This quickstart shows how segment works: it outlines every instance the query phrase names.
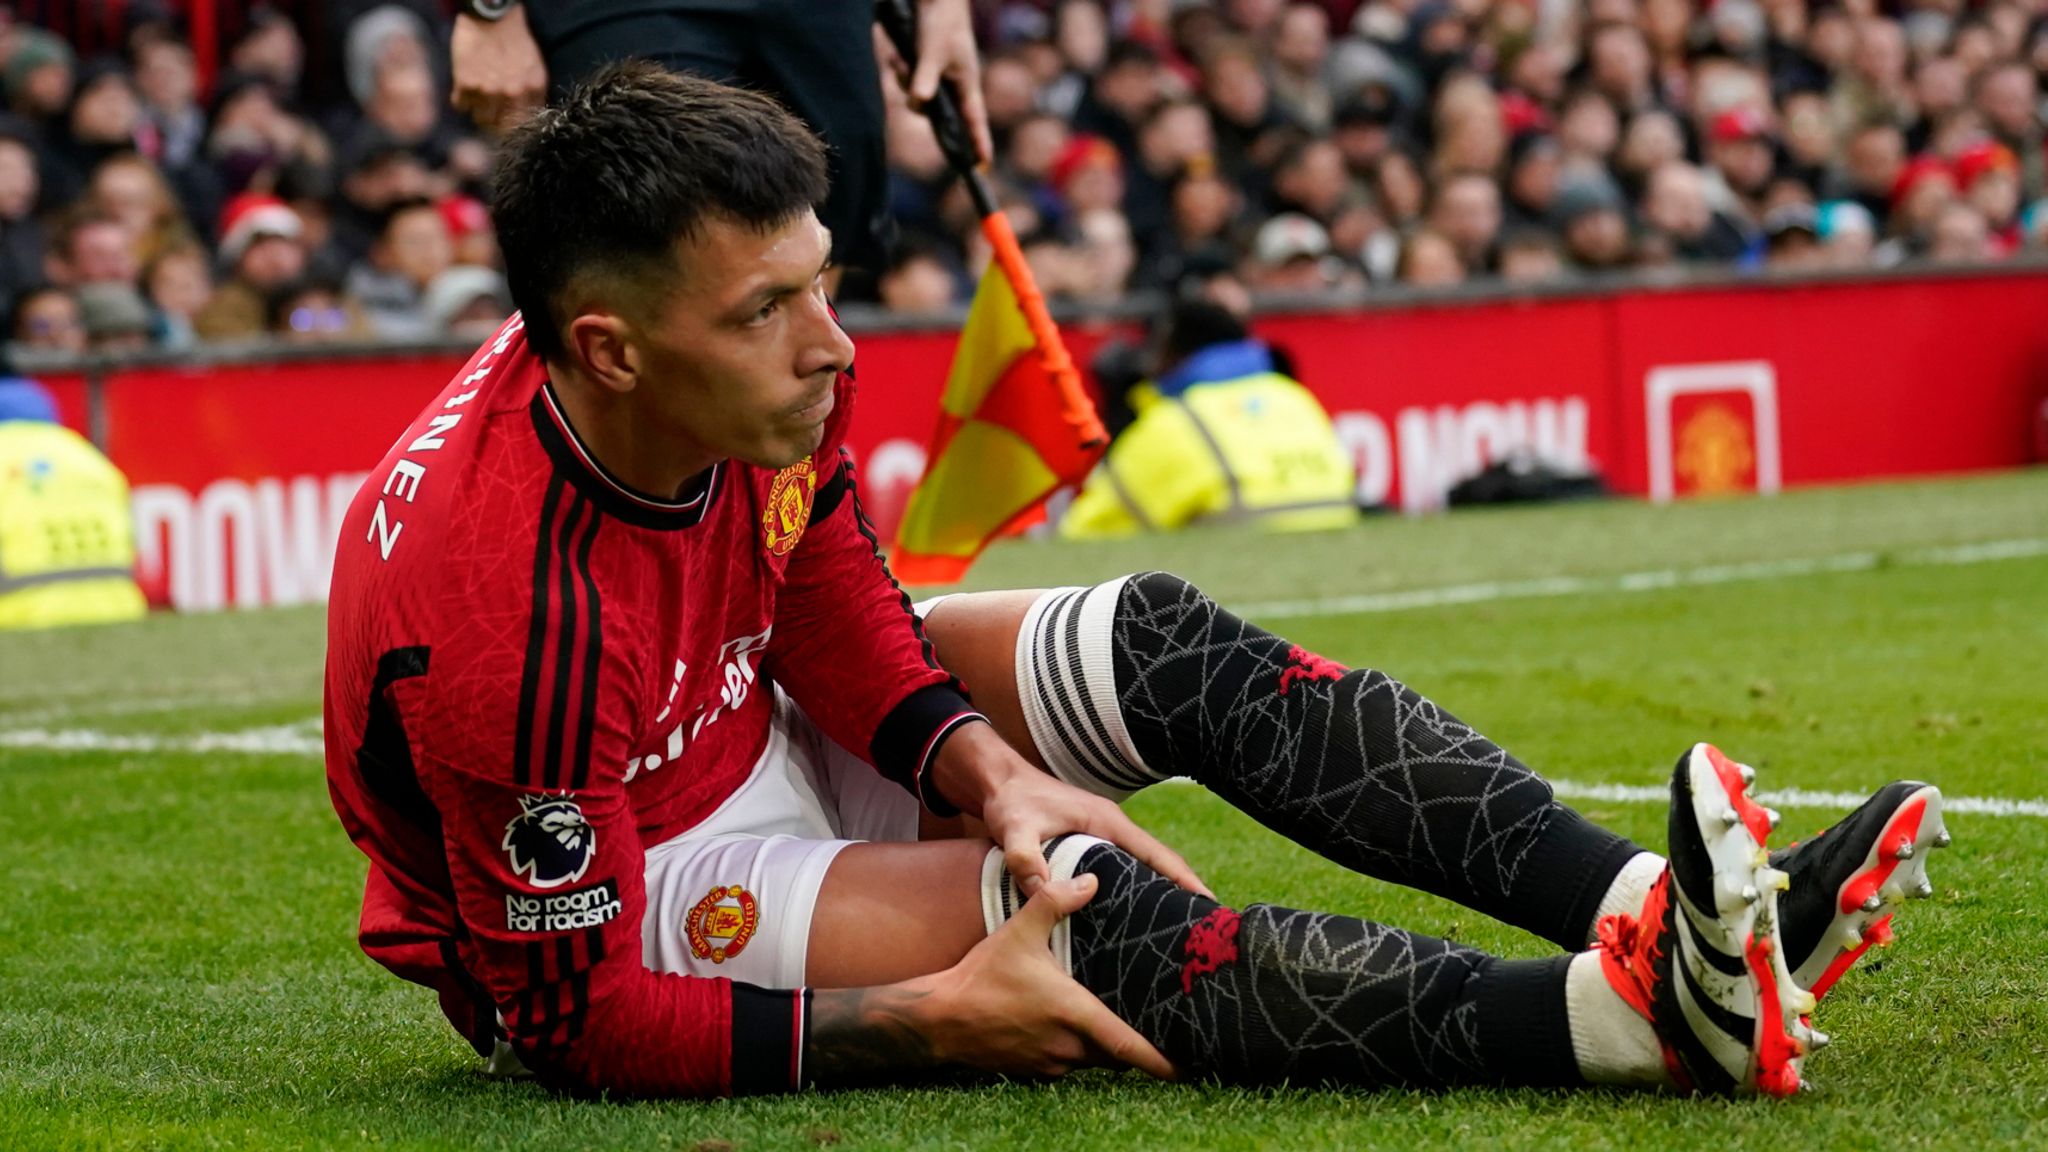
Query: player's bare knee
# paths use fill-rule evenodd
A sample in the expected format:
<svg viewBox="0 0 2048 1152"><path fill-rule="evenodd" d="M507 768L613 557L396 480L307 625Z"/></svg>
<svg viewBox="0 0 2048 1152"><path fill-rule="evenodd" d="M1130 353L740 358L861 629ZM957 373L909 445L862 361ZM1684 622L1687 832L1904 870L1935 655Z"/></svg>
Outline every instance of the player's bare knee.
<svg viewBox="0 0 2048 1152"><path fill-rule="evenodd" d="M856 843L834 857L821 883L812 914L805 968L805 982L814 987L849 987L885 984L943 970L955 963L983 937L978 890L981 857L993 848L986 840L960 840L910 843ZM873 946L877 939L892 942L888 949Z"/></svg>

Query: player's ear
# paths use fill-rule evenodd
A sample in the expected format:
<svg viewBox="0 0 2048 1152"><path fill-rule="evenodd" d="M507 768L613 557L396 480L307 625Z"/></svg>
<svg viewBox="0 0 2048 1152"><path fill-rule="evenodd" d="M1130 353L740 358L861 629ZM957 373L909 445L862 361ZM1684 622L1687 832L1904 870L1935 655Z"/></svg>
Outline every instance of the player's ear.
<svg viewBox="0 0 2048 1152"><path fill-rule="evenodd" d="M567 349L576 366L603 387L621 394L632 391L637 385L641 364L639 351L628 337L629 325L624 318L610 312L581 312L569 321L565 335Z"/></svg>

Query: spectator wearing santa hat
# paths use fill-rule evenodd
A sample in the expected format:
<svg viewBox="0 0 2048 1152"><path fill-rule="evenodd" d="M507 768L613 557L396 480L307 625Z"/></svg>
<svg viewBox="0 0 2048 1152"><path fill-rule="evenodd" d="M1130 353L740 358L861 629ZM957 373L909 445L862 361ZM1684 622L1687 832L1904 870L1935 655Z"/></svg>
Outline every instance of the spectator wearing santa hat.
<svg viewBox="0 0 2048 1152"><path fill-rule="evenodd" d="M1083 134L1072 137L1055 160L1050 171L1050 183L1070 216L1076 218L1090 211L1101 209L1120 209L1125 193L1121 157L1109 142L1099 137Z"/></svg>
<svg viewBox="0 0 2048 1152"><path fill-rule="evenodd" d="M2013 254L2022 243L2019 213L2021 198L2021 168L2017 156L2003 144L1987 140L1970 146L1957 155L1953 165L1957 187L1964 198L1986 221L1989 231L1989 246L1993 255L2001 258Z"/></svg>
<svg viewBox="0 0 2048 1152"><path fill-rule="evenodd" d="M1957 199L1956 181L1952 169L1938 157L1923 155L1908 162L1895 183L1892 194L1889 227L1892 234L1905 240L1914 251L1923 250L1932 237L1936 222L1948 205Z"/></svg>
<svg viewBox="0 0 2048 1152"><path fill-rule="evenodd" d="M452 264L495 268L502 262L486 204L474 197L457 194L443 199L437 204L452 244Z"/></svg>
<svg viewBox="0 0 2048 1152"><path fill-rule="evenodd" d="M303 225L297 214L279 198L257 194L243 194L230 200L221 218L219 253L225 275L223 283L193 319L193 327L202 341L251 340L266 332L271 295L298 280L306 271L307 255L303 245Z"/></svg>
<svg viewBox="0 0 2048 1152"><path fill-rule="evenodd" d="M1764 197L1776 169L1775 136L1770 114L1749 104L1722 111L1711 123L1706 153L1709 164L1733 198L1730 206L1749 222L1759 222L1764 214Z"/></svg>

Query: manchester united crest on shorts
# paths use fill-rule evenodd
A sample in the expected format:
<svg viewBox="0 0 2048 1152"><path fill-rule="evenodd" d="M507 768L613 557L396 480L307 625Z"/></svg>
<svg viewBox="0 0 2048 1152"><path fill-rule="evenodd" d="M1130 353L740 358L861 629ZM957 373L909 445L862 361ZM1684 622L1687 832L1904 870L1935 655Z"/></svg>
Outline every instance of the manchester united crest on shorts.
<svg viewBox="0 0 2048 1152"><path fill-rule="evenodd" d="M785 556L795 547L806 527L812 510L816 486L816 470L810 456L778 472L771 483L762 517L764 543L771 555Z"/></svg>
<svg viewBox="0 0 2048 1152"><path fill-rule="evenodd" d="M696 957L719 964L743 951L758 926L759 910L756 897L744 888L736 885L715 887L691 909L686 921L687 938Z"/></svg>

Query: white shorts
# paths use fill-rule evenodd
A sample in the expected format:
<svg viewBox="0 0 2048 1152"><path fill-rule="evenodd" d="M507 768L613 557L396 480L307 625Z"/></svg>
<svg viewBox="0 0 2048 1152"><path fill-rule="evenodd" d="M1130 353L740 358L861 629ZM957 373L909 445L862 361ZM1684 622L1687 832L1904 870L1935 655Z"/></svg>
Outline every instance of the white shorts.
<svg viewBox="0 0 2048 1152"><path fill-rule="evenodd" d="M748 779L709 817L686 832L646 850L647 908L643 925L643 960L650 969L708 977L721 976L767 988L804 986L809 930L818 892L830 863L850 842L917 840L920 806L910 794L825 735L777 688L768 740Z"/></svg>

